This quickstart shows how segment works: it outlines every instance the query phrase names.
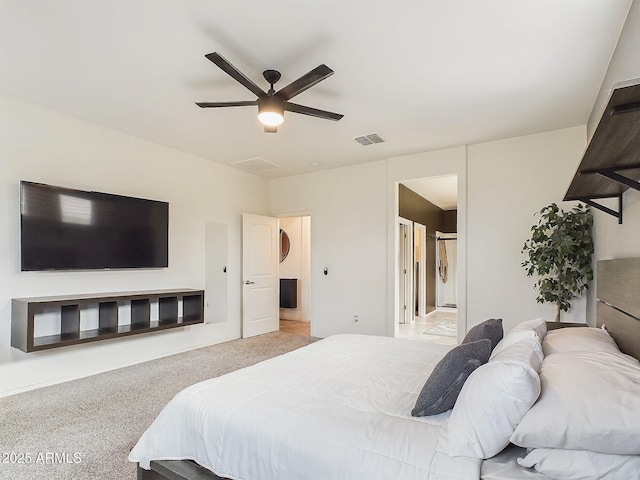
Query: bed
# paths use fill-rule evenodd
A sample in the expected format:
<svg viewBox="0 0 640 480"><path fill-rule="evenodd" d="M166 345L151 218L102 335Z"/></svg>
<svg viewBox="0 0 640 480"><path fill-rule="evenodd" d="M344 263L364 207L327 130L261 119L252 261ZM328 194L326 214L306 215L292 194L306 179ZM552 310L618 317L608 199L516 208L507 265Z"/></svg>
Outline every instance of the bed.
<svg viewBox="0 0 640 480"><path fill-rule="evenodd" d="M133 448L128 459L138 463L139 480L182 479L351 479L362 478L452 480L581 479L600 478L610 480L636 478L640 468L640 326L640 302L635 298L640 287L640 258L598 262L598 327L566 328L548 331L544 319L531 319L503 335L501 322L493 318L469 331L462 344L454 348L385 337L354 335L337 335L256 365L193 385L179 393L164 409Z"/></svg>

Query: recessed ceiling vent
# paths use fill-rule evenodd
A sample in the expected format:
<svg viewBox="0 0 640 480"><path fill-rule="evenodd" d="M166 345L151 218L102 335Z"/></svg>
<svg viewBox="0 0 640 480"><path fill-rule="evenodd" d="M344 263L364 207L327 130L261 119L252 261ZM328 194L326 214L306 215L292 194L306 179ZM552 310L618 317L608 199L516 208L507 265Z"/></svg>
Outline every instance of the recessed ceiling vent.
<svg viewBox="0 0 640 480"><path fill-rule="evenodd" d="M274 163L261 158L256 157L251 159L232 162L231 165L253 172L261 172L278 168L282 168L280 166Z"/></svg>
<svg viewBox="0 0 640 480"><path fill-rule="evenodd" d="M372 133L374 134L371 134L355 138L356 141L362 145L365 146L378 143L383 143L385 140L376 133Z"/></svg>

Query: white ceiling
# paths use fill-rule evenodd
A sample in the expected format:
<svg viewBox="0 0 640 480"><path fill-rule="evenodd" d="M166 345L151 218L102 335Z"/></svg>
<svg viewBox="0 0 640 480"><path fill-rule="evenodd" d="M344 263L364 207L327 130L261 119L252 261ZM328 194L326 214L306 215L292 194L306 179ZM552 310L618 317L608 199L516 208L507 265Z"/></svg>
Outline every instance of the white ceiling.
<svg viewBox="0 0 640 480"><path fill-rule="evenodd" d="M320 0L182 0L0 0L0 92L5 94L223 164L258 158L281 166L258 174L271 178L378 160L413 153L573 126L586 123L632 0L396 0ZM334 75L295 98L296 103L345 114L341 122L332 122L287 112L277 135L264 133L256 117L256 107L199 109L194 101L254 100L253 95L203 56L217 50L261 87L268 88L261 75L268 67L282 71L281 88L323 62L336 71ZM362 147L353 138L376 132L387 142Z"/></svg>
<svg viewBox="0 0 640 480"><path fill-rule="evenodd" d="M458 198L457 193L457 175L440 176L421 178L405 181L402 184L435 205L444 210L453 210L457 209L457 202Z"/></svg>

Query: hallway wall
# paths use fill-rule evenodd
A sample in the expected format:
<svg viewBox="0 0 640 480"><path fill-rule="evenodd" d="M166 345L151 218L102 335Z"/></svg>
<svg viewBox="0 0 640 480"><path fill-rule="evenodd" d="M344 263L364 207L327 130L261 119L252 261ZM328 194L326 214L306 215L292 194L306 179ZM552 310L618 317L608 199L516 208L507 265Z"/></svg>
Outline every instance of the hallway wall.
<svg viewBox="0 0 640 480"><path fill-rule="evenodd" d="M444 224L443 229L443 233L457 233L457 210L445 210L443 213L443 218Z"/></svg>

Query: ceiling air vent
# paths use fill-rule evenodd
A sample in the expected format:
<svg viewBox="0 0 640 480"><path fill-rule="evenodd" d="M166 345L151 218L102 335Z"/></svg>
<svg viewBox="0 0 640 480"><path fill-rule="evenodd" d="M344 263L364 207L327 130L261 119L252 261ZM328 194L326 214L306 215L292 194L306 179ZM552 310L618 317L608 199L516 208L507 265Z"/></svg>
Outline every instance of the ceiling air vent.
<svg viewBox="0 0 640 480"><path fill-rule="evenodd" d="M356 141L362 145L365 146L377 143L381 143L385 140L376 133L372 133L374 134L371 134L355 138Z"/></svg>
<svg viewBox="0 0 640 480"><path fill-rule="evenodd" d="M252 159L236 161L231 163L231 165L253 172L261 172L278 168L280 168L280 166L274 163L261 158L252 158Z"/></svg>

